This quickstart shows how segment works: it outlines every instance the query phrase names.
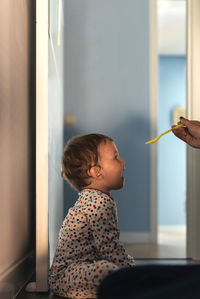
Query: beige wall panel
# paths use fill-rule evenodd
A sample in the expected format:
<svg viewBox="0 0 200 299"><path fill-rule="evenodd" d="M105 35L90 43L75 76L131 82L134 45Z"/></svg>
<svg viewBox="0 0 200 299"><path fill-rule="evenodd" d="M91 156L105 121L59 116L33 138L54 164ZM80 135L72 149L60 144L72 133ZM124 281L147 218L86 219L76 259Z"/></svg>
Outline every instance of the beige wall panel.
<svg viewBox="0 0 200 299"><path fill-rule="evenodd" d="M30 1L20 0L15 1L9 0L2 0L0 14L0 118L0 138L1 142L0 149L0 206L0 278L3 279L8 272L12 268L29 253L34 249L34 229L35 225L34 221L35 191L35 28L34 20L35 12L34 4Z"/></svg>

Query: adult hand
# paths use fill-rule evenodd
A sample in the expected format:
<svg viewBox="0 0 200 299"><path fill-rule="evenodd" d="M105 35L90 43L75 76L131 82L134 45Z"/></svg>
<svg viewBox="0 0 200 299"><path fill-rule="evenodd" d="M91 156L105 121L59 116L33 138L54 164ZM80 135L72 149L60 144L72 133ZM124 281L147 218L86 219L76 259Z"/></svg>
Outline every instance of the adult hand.
<svg viewBox="0 0 200 299"><path fill-rule="evenodd" d="M187 119L180 117L180 122L179 120L178 124L182 124L185 126L177 129L173 129L174 127L173 125L172 127L172 131L176 137L177 137L185 142L189 145L195 148L200 148L200 121L191 121Z"/></svg>

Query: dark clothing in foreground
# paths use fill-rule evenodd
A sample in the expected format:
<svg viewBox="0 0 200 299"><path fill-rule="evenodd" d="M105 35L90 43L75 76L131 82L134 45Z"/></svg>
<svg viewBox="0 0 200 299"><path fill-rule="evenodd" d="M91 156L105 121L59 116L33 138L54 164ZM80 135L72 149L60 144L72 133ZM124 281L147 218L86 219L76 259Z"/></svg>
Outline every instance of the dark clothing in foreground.
<svg viewBox="0 0 200 299"><path fill-rule="evenodd" d="M106 277L99 286L98 293L98 299L169 299L200 299L200 265L150 265L148 266L136 266L132 268L125 268L114 272Z"/></svg>

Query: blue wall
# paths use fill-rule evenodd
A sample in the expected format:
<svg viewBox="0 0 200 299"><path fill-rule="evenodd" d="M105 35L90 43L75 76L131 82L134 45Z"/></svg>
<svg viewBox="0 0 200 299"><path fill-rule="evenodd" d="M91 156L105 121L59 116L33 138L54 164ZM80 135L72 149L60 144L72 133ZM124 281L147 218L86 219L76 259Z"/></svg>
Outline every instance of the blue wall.
<svg viewBox="0 0 200 299"><path fill-rule="evenodd" d="M149 139L149 0L104 0L100 1L86 0L72 1L64 1L64 17L65 23L64 74L65 86L64 90L65 104L65 114L74 114L77 120L75 126L65 128L65 142L73 135L98 132L111 136L115 141L121 155L126 160L125 181L125 186L123 190L112 192L117 201L118 208L119 224L121 231L132 232L149 232L149 149L144 142ZM65 182L65 194L64 215L77 198L77 194Z"/></svg>
<svg viewBox="0 0 200 299"><path fill-rule="evenodd" d="M185 210L186 190L186 147L184 143L178 139L171 133L161 138L158 144L158 187L159 219L159 225L184 225L186 220ZM159 113L158 128L159 134L169 129L173 123L172 116L172 112L175 107L179 105L186 106L186 57L160 56L159 61Z"/></svg>

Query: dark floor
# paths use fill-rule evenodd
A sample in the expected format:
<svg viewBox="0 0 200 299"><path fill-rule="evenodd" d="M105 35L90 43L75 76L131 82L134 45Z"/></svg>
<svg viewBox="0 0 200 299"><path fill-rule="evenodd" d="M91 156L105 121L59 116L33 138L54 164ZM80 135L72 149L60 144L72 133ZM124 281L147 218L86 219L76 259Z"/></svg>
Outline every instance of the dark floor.
<svg viewBox="0 0 200 299"><path fill-rule="evenodd" d="M196 264L197 262L187 259L143 259L139 260L135 260L137 265L148 265L152 264L157 265L179 265ZM64 297L59 297L50 292L46 293L29 293L27 292L23 289L18 295L16 298L17 299L46 299L50 298L54 299L62 298Z"/></svg>
<svg viewBox="0 0 200 299"><path fill-rule="evenodd" d="M49 292L50 293L28 293L25 291L21 291L23 292L20 292L16 298L17 299L44 299L53 298L51 299L59 298L59 299L63 297L59 297Z"/></svg>

